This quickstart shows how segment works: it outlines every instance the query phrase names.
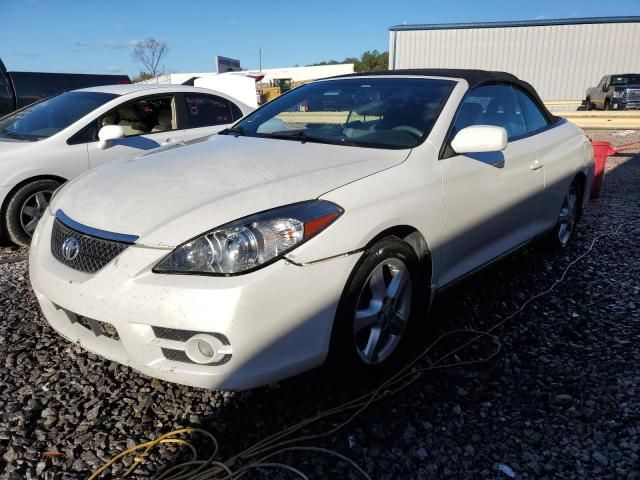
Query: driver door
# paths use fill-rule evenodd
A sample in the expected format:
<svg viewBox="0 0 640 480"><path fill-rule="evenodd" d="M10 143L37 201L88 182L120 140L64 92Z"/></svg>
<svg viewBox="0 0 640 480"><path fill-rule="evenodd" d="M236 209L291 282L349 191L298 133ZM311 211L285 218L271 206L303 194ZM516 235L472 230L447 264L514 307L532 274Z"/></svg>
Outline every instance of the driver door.
<svg viewBox="0 0 640 480"><path fill-rule="evenodd" d="M449 142L457 132L470 125L496 125L506 129L509 141L507 148L500 152L457 154L449 147L439 162L442 174L445 211L445 241L443 251L441 285L443 286L472 271L528 241L532 236L537 209L544 187L544 174L538 167L538 149L536 137L527 137L525 121L513 90L511 86L498 84L478 87L467 94L454 122Z"/></svg>
<svg viewBox="0 0 640 480"><path fill-rule="evenodd" d="M116 107L93 122L94 140L88 144L89 163L91 168L112 160L141 153L174 142L184 140L184 131L179 128L176 107L176 97L172 94L141 97ZM122 126L125 132L125 138L110 141L106 148L100 150L100 144L97 140L97 132L105 125L117 125Z"/></svg>

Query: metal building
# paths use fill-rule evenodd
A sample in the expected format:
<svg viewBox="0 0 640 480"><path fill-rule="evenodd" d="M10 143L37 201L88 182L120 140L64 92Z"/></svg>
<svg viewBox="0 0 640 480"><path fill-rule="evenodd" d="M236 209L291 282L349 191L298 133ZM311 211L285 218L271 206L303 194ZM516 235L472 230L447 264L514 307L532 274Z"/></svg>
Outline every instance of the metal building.
<svg viewBox="0 0 640 480"><path fill-rule="evenodd" d="M640 16L628 17L603 17L503 22L436 24L406 24L390 27L389 69L412 68L473 68L507 71L532 84L545 101L580 100L584 98L586 87L595 86L605 74L640 73Z"/></svg>

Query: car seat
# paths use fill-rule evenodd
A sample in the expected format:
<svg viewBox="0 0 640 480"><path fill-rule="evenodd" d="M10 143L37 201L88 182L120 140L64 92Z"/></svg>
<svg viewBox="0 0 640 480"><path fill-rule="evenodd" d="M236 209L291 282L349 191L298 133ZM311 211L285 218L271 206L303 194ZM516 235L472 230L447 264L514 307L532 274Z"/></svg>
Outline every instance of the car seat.
<svg viewBox="0 0 640 480"><path fill-rule="evenodd" d="M516 106L515 99L510 99L505 96L496 96L488 104L486 113L483 120L486 124L504 127L507 131L509 138L525 133L524 122L521 113L516 111Z"/></svg>
<svg viewBox="0 0 640 480"><path fill-rule="evenodd" d="M140 117L135 107L130 105L124 107L119 110L119 114L120 120L118 125L122 126L127 136L133 135L137 135L142 134L146 132L142 125Z"/></svg>
<svg viewBox="0 0 640 480"><path fill-rule="evenodd" d="M108 114L103 117L102 118L100 122L100 127L102 127L112 125L118 125L119 117L116 111L112 113Z"/></svg>
<svg viewBox="0 0 640 480"><path fill-rule="evenodd" d="M158 115L158 124L155 125L151 131L152 133L157 132L169 131L173 129L172 114L170 108L165 110L161 110Z"/></svg>

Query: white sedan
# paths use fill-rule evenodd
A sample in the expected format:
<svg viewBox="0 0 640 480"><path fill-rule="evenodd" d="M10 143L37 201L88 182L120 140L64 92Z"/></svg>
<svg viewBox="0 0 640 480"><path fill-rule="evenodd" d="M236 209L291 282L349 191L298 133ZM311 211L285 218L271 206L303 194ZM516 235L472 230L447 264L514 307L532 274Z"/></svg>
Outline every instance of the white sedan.
<svg viewBox="0 0 640 480"><path fill-rule="evenodd" d="M63 187L53 200L34 235L30 258L30 278L46 320L63 336L93 352L160 379L205 388L245 389L273 382L330 361L341 368L374 369L393 358L412 327L429 319L423 312L438 291L541 235L560 249L569 245L593 178L593 154L586 136L576 126L548 113L531 86L506 73L459 70L413 70L331 78L302 86L263 106L226 131L200 143L94 169Z"/></svg>
<svg viewBox="0 0 640 480"><path fill-rule="evenodd" d="M31 105L0 119L0 235L20 245L28 245L39 220L46 208L53 192L64 182L95 166L127 155L131 155L174 142L179 143L213 134L238 120L254 109L235 99L216 91L179 85L143 85L137 84L94 87L68 92Z"/></svg>

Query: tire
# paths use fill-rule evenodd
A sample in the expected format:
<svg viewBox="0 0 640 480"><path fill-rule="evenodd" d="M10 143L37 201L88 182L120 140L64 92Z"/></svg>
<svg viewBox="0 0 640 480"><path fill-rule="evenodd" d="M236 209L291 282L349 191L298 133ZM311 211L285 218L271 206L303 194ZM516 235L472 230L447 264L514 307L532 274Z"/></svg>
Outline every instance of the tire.
<svg viewBox="0 0 640 480"><path fill-rule="evenodd" d="M611 110L611 103L609 99L606 99L604 103L604 110L607 111Z"/></svg>
<svg viewBox="0 0 640 480"><path fill-rule="evenodd" d="M34 181L21 186L10 198L5 209L3 223L9 239L14 243L21 246L28 246L38 221L45 211L53 193L61 184L60 182L48 179Z"/></svg>
<svg viewBox="0 0 640 480"><path fill-rule="evenodd" d="M563 250L567 248L574 237L577 224L581 215L581 208L583 193L581 183L575 178L568 189L559 212L556 225L550 233L547 240L549 245L556 250Z"/></svg>
<svg viewBox="0 0 640 480"><path fill-rule="evenodd" d="M587 111L591 111L593 107L593 106L589 98L588 97L585 101L585 110Z"/></svg>
<svg viewBox="0 0 640 480"><path fill-rule="evenodd" d="M422 271L419 259L411 246L395 237L386 237L368 249L354 269L346 286L339 304L334 323L327 365L331 365L333 371L343 371L349 374L373 372L390 363L405 344L410 330L416 323L416 319L424 310L420 286L424 286ZM393 290L396 295L389 295Z"/></svg>

